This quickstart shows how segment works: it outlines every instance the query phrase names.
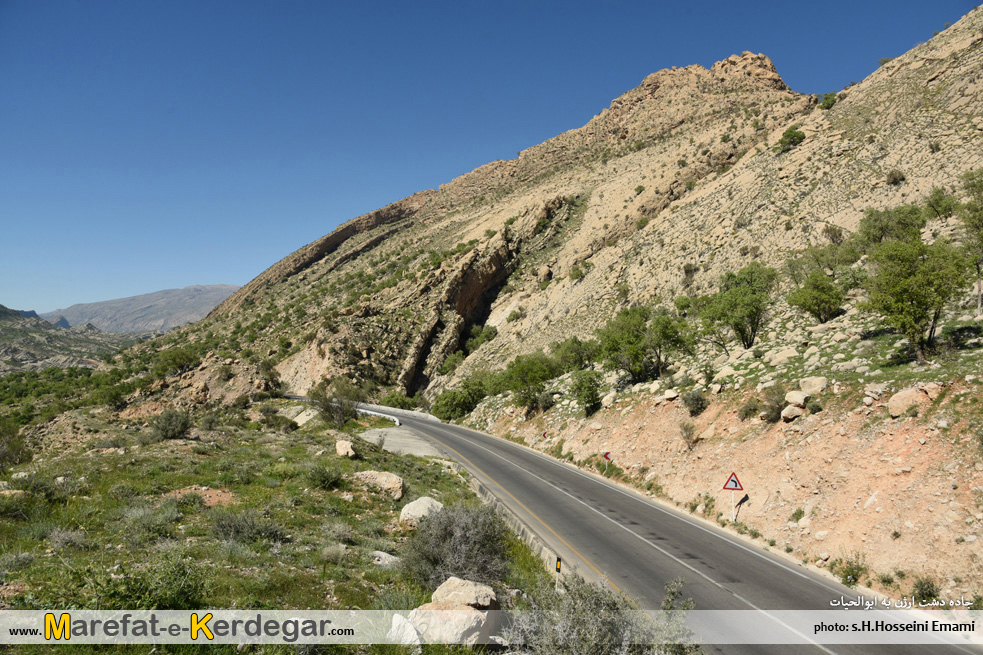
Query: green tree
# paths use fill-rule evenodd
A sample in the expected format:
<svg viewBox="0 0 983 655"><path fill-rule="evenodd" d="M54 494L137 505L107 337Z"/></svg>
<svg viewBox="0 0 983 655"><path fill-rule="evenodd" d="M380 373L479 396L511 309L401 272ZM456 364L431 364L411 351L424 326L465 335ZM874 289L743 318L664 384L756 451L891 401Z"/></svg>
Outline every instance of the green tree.
<svg viewBox="0 0 983 655"><path fill-rule="evenodd" d="M976 315L983 313L983 168L963 174L963 187L969 198L966 204L961 207L959 217L963 224L965 232L963 242L964 247L967 257L975 268L976 272L977 304Z"/></svg>
<svg viewBox="0 0 983 655"><path fill-rule="evenodd" d="M751 348L764 321L767 308L772 299L770 295L778 276L777 271L758 262L753 262L736 273L730 272L724 274L721 279L717 302L718 311L722 312L723 321L729 326L745 348Z"/></svg>
<svg viewBox="0 0 983 655"><path fill-rule="evenodd" d="M535 409L538 405L538 399L545 389L545 382L556 376L559 372L559 367L553 359L541 352L537 352L526 355L522 355L517 357L509 363L503 375L507 388L513 392L515 400L518 404L528 409Z"/></svg>
<svg viewBox="0 0 983 655"><path fill-rule="evenodd" d="M564 372L580 370L588 367L594 363L599 353L600 347L598 342L594 340L583 341L577 337L572 337L560 342L551 343L550 349L551 353Z"/></svg>
<svg viewBox="0 0 983 655"><path fill-rule="evenodd" d="M624 309L604 326L596 331L605 365L609 369L625 371L635 382L646 380L652 368L649 353L647 322L652 312L648 308L639 306Z"/></svg>
<svg viewBox="0 0 983 655"><path fill-rule="evenodd" d="M342 428L347 421L357 416L357 407L359 403L365 402L366 396L364 390L352 383L346 378L339 376L329 382L324 378L313 388L308 393L310 399L319 412L323 420L338 429Z"/></svg>
<svg viewBox="0 0 983 655"><path fill-rule="evenodd" d="M926 245L920 240L888 241L876 247L871 255L874 271L868 282L869 300L863 305L864 309L881 315L887 324L899 331L911 344L918 362L925 362L925 349L933 344L938 321L947 303L958 295L967 282L967 264L960 251L942 239L931 245Z"/></svg>
<svg viewBox="0 0 983 655"><path fill-rule="evenodd" d="M681 319L673 317L664 312L659 312L653 316L647 330L646 339L646 344L656 377L660 377L671 356L678 353L692 354L692 340L687 323Z"/></svg>
<svg viewBox="0 0 983 655"><path fill-rule="evenodd" d="M933 187L931 191L925 200L925 207L924 212L927 218L951 218L959 208L959 203L955 196L948 194L940 187Z"/></svg>
<svg viewBox="0 0 983 655"><path fill-rule="evenodd" d="M589 416L594 413L599 405L600 401L599 391L601 379L601 375L597 372L592 370L583 370L574 372L571 387L571 391L578 403L584 407L587 415Z"/></svg>
<svg viewBox="0 0 983 655"><path fill-rule="evenodd" d="M816 270L809 275L801 286L788 294L787 299L789 305L797 307L810 314L820 323L825 323L840 313L845 294L823 271Z"/></svg>
<svg viewBox="0 0 983 655"><path fill-rule="evenodd" d="M902 205L897 207L883 210L867 209L859 224L856 236L857 244L863 252L868 252L881 243L889 240L902 241L910 241L919 239L921 231L926 223L923 210L916 205Z"/></svg>
<svg viewBox="0 0 983 655"><path fill-rule="evenodd" d="M838 100L836 92L830 92L825 94L819 106L821 109L828 110L832 108Z"/></svg>
<svg viewBox="0 0 983 655"><path fill-rule="evenodd" d="M782 136L779 140L775 148L775 152L782 153L787 152L801 144L805 140L806 136L799 128L799 124L795 124L786 129Z"/></svg>

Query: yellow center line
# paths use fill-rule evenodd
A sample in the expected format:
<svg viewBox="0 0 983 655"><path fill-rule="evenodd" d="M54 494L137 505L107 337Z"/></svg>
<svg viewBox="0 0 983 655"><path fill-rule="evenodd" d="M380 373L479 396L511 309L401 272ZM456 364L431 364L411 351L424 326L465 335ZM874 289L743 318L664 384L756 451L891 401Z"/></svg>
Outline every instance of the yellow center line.
<svg viewBox="0 0 983 655"><path fill-rule="evenodd" d="M453 452L464 461L498 487L517 504L552 534L597 574L619 593L628 598L627 594L616 585L591 562L561 536L535 513L519 500L501 484L472 462L458 451L443 441L419 428L413 427L417 430L436 441Z"/></svg>

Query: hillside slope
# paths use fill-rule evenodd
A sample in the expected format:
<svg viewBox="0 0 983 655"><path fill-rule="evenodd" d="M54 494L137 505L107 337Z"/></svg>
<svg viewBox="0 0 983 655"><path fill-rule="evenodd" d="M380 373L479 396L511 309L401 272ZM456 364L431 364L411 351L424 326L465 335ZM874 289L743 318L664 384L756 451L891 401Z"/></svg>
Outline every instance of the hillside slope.
<svg viewBox="0 0 983 655"><path fill-rule="evenodd" d="M52 324L35 316L25 316L23 312L9 309L0 305L0 375L23 370L39 370L51 367L67 367L71 366L96 367L101 357L133 344L135 339L131 336L107 334L90 325L83 325L67 329Z"/></svg>
<svg viewBox="0 0 983 655"><path fill-rule="evenodd" d="M447 357L463 347L472 326L494 325L499 335L469 355L455 373L462 376L480 367L499 368L512 357L572 335L586 336L624 306L674 298L685 288L692 293L712 289L720 275L756 259L778 265L791 251L823 241L826 225L854 228L866 207L882 208L923 198L934 185L955 190L960 173L983 165L983 82L983 13L978 8L941 34L881 67L865 80L844 90L832 110L820 109L817 98L789 91L766 56L747 53L733 56L707 69L697 66L655 72L584 126L521 152L515 160L493 162L452 181L353 220L274 265L220 305L188 337L211 329L255 361L272 356L291 391L303 392L325 375L340 375L429 396L453 381L439 373ZM800 125L806 140L790 152L776 153L772 147L790 125ZM886 182L891 172L904 176L899 185Z"/></svg>

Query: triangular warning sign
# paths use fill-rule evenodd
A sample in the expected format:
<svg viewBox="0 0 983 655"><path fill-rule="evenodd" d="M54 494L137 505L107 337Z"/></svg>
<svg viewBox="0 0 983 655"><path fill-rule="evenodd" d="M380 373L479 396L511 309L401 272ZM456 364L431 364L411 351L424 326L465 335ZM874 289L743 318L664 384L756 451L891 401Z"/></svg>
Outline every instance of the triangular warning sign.
<svg viewBox="0 0 983 655"><path fill-rule="evenodd" d="M725 490L743 490L743 487L737 477L736 473L732 473L725 484L723 488Z"/></svg>

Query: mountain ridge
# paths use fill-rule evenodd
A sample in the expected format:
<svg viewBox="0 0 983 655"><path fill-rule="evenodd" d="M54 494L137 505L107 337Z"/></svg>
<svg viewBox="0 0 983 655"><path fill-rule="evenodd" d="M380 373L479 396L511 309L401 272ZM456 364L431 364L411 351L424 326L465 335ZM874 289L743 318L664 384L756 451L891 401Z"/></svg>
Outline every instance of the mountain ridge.
<svg viewBox="0 0 983 655"><path fill-rule="evenodd" d="M240 288L235 285L192 285L183 288L163 290L146 294L90 303L79 303L66 308L40 314L42 318L56 324L76 325L80 323L91 323L102 331L132 333L164 331L204 317L215 306Z"/></svg>

